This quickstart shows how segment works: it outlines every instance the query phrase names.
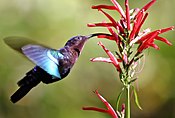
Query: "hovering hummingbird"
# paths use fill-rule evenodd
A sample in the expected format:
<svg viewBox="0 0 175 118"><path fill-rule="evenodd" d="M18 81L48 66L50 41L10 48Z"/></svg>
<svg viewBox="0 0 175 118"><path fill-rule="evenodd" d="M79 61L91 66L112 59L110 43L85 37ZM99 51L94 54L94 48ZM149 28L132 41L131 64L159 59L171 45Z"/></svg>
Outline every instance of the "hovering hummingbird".
<svg viewBox="0 0 175 118"><path fill-rule="evenodd" d="M20 88L11 96L11 101L14 103L18 102L18 101L26 95L30 90L41 82L48 84L58 81L66 77L77 60L82 51L83 48L86 41L91 38L95 36L102 35L107 35L109 34L97 33L96 34L92 34L87 36L76 36L67 41L64 47L59 49L59 50L52 49L47 47L36 44L30 44L30 43L26 41L24 45L20 45L25 42L20 41L18 46L15 46L13 42L14 40L12 39L20 39L20 37L8 37L4 39L5 43L11 47L12 48L22 53L34 63L36 64L36 66L28 72L26 73L25 77L17 82L17 84Z"/></svg>

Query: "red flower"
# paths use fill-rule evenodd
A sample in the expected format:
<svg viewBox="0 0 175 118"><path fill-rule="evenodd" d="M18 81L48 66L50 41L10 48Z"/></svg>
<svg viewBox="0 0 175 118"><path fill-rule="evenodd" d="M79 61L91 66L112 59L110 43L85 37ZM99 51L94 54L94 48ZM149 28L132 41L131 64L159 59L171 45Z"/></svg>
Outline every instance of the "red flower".
<svg viewBox="0 0 175 118"><path fill-rule="evenodd" d="M112 4L113 2L113 6L111 5L99 5L91 7L94 9L97 9L107 17L110 21L111 22L104 22L100 23L88 24L89 27L107 27L111 35L109 36L110 35L105 36L105 35L98 36L98 38L107 38L107 39L116 41L120 52L122 48L124 49L125 47L121 47L121 45L122 43L122 46L126 46L124 40L128 40L130 46L132 47L134 43L139 43L138 52L140 53L145 49L152 47L156 49L160 49L159 48L155 43L154 45L154 39L159 40L168 44L168 45L172 45L168 40L162 37L158 36L158 35L168 31L174 29L174 26L167 28L154 31L149 33L144 31L142 32L140 31L142 26L147 18L149 13L147 12L146 12L156 1L157 0L152 0L140 9L130 10L129 9L129 4L128 0L125 0L125 12L116 0L111 0ZM118 12L121 16L121 20L117 21L109 14L102 10L103 9L114 10ZM124 58L127 55L121 55L126 63L127 59L128 58Z"/></svg>
<svg viewBox="0 0 175 118"><path fill-rule="evenodd" d="M112 63L115 67L119 73L119 77L124 86L124 87L127 91L127 98L126 102L127 108L126 117L130 117L130 97L128 97L130 94L129 90L132 82L133 82L137 79L133 79L135 73L135 69L137 65L138 60L143 57L143 54L139 54L141 53L146 49L152 47L156 49L159 49L158 45L155 44L155 40L158 40L163 42L169 45L172 45L167 39L159 36L161 34L169 31L174 29L174 26L173 26L166 28L153 31L151 31L150 28L146 28L148 29L142 31L141 29L149 14L147 11L156 1L157 0L152 0L140 9L138 8L132 9L130 10L129 4L129 0L125 0L125 12L122 8L117 1L118 0L111 0L111 1L113 5L102 5L92 6L92 9L97 9L97 10L108 18L109 22L104 21L99 23L90 23L89 22L88 27L106 27L109 32L109 34L104 34L104 36L101 32L99 36L98 34L98 38L105 38L116 42L118 51L117 49L115 57L101 42L97 44L101 46L108 56L108 58L101 57L93 58L90 60L93 62L101 62ZM125 111L125 107L123 104L122 109L122 111L116 113L108 102L96 91L95 93L96 93L100 100L104 103L107 108L108 109L104 109L93 107L84 107L83 110L90 110L107 113L111 115L114 118L124 118ZM121 18L117 20L108 13L107 10L112 10L116 11L120 14ZM134 93L135 97L135 101L138 107L140 108L138 101L136 90ZM137 50L136 50L132 47L136 45L138 46ZM120 92L119 98L121 97L121 93Z"/></svg>
<svg viewBox="0 0 175 118"><path fill-rule="evenodd" d="M95 62L103 62L112 63L111 59L110 58L98 57L96 58L91 58L90 61Z"/></svg>
<svg viewBox="0 0 175 118"><path fill-rule="evenodd" d="M126 18L126 16L122 8L116 0L111 0L112 4L113 3L117 10L123 18Z"/></svg>
<svg viewBox="0 0 175 118"><path fill-rule="evenodd" d="M159 47L155 44L154 43L155 38L156 39L161 41L169 45L172 45L168 40L162 37L158 36L160 34L166 32L170 30L173 30L174 28L174 26L167 28L154 31L142 37L138 40L138 43L140 43L140 45L138 49L139 54L140 53L145 49L151 47L156 48L154 49L159 49Z"/></svg>
<svg viewBox="0 0 175 118"><path fill-rule="evenodd" d="M104 62L111 63L116 67L117 71L121 72L121 69L119 63L120 60L118 59L117 61L117 58L103 45L102 42L98 42L98 45L100 45L109 57L110 58L105 58L101 57L93 58L90 60L93 62Z"/></svg>
<svg viewBox="0 0 175 118"><path fill-rule="evenodd" d="M127 24L127 29L130 30L130 19L129 6L128 0L125 0L126 13L126 18L127 22L126 20Z"/></svg>
<svg viewBox="0 0 175 118"><path fill-rule="evenodd" d="M114 10L118 10L115 6L103 5L99 5L95 6L92 6L92 9L103 9Z"/></svg>
<svg viewBox="0 0 175 118"><path fill-rule="evenodd" d="M97 90L96 89L95 93L98 97L104 104L107 108L108 109L104 109L95 107L84 107L81 109L85 110L89 110L96 111L100 112L107 113L113 117L111 118L118 118L117 114L110 104L99 94ZM122 111L124 111L124 109L126 108L122 107Z"/></svg>
<svg viewBox="0 0 175 118"><path fill-rule="evenodd" d="M141 53L146 49L152 47L156 49L159 49L158 45L155 44L155 40L158 40L163 42L169 45L172 45L167 39L159 36L161 34L169 31L174 29L174 26L173 26L166 28L153 31L151 31L150 28L146 28L148 29L142 31L141 29L149 14L147 11L156 1L157 0L152 0L140 9L138 8L133 9L129 10L129 0L125 0L125 12L122 8L117 1L118 0L111 0L111 1L113 5L102 5L92 6L92 9L97 9L97 10L108 18L109 22L103 21L99 23L90 23L86 25L89 27L106 27L109 32L109 34L105 34L99 33L101 34L96 37L101 38L105 38L116 42L118 51L117 49L115 57L101 42L97 44L101 46L108 56L108 58L101 57L93 58L90 60L93 62L101 62L112 63L115 67L119 73L119 77L124 86L124 87L127 91L127 97L126 103L127 107L126 117L130 117L130 97L128 97L130 94L129 90L130 88L131 83L135 81L137 79L133 79L135 73L135 69L137 65L138 60L143 57L143 54L139 54ZM116 113L108 102L96 91L95 93L96 93L100 100L104 103L107 108L108 109L104 109L93 107L84 107L83 110L90 110L107 113L111 115L114 118L124 118L125 111L125 107L123 104L122 109L122 111ZM108 13L107 10L112 10L116 11L120 14L121 18L117 20ZM138 107L140 108L137 98L137 94L138 93L134 92L135 97L135 101ZM134 44L138 46L137 50L133 49ZM121 95L121 93L120 92L119 99Z"/></svg>
<svg viewBox="0 0 175 118"><path fill-rule="evenodd" d="M133 29L132 30L129 38L131 39L129 40L134 40L132 39L136 37L134 36L138 36L137 35L140 30L140 29L148 15L148 14L147 12L144 16L145 11L151 7L156 1L157 0L153 0L147 4L139 11L135 17Z"/></svg>

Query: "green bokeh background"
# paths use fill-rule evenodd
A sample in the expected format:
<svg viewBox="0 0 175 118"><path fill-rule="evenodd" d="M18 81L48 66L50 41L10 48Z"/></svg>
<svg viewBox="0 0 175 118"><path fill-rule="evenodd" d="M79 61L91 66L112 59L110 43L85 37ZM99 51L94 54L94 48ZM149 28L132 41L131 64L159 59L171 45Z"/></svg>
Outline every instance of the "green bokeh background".
<svg viewBox="0 0 175 118"><path fill-rule="evenodd" d="M45 45L55 48L61 48L70 37L81 34L85 35L94 32L105 32L108 30L101 28L87 28L86 23L99 22L107 19L96 10L91 9L91 5L102 4L111 4L109 0L28 0L0 0L0 118L81 118L109 118L108 115L102 113L80 110L84 106L90 106L105 107L92 91L98 89L99 91L111 104L115 109L115 101L122 87L115 69L112 65L103 63L93 63L88 60L92 57L106 56L103 50L96 44L100 40L95 38L87 43L82 54L69 75L61 81L48 85L41 84L35 88L19 102L16 104L12 104L9 99L9 97L17 88L16 82L23 77L26 72L32 68L34 64L27 60L25 57L11 49L3 42L3 38L9 36L21 36L30 38ZM145 52L144 67L142 71L137 74L139 78L135 85L138 89L138 93L141 105L144 110L139 110L134 103L132 98L132 118L175 118L175 46L175 39L174 30L163 35L173 43L174 45L170 47L163 43L158 41L156 42L162 50L158 51L151 49ZM158 0L149 10L150 14L143 28L158 29L175 25L175 0ZM141 7L150 0L144 0L140 1L136 0L130 0L130 8ZM99 39L112 51L116 50L115 43L103 39ZM119 19L117 12L111 12L113 16ZM124 0L118 0L122 7L124 6Z"/></svg>

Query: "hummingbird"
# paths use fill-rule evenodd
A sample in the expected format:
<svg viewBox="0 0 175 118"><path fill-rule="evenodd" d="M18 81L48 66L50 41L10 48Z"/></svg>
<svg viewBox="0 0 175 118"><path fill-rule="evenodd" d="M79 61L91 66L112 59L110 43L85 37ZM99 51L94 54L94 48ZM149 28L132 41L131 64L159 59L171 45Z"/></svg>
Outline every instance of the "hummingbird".
<svg viewBox="0 0 175 118"><path fill-rule="evenodd" d="M30 43L26 41L24 45L20 45L23 43L19 40L19 46L15 46L13 41L15 41L12 39L20 39L20 37L8 37L4 39L5 43L11 47L12 48L20 52L25 55L28 59L32 61L36 66L26 73L24 77L16 83L19 87L19 88L10 98L11 102L14 103L18 102L21 99L33 88L35 87L41 82L45 84L48 84L61 80L67 76L80 55L87 40L95 36L103 35L107 35L109 34L99 33L94 33L96 34L92 34L85 36L75 36L69 39L66 43L63 48L58 49L58 50L46 47L39 44L30 44Z"/></svg>

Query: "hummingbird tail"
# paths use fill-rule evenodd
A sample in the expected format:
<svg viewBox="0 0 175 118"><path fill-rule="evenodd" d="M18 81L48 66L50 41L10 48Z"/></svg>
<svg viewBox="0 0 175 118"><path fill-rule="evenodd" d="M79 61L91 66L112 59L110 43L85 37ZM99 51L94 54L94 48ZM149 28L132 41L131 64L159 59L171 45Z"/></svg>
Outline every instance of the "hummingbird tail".
<svg viewBox="0 0 175 118"><path fill-rule="evenodd" d="M37 68L39 67L36 67L34 68L26 74L26 76L17 83L20 88L11 96L11 101L14 103L18 102L18 101L24 97L30 90L41 82L40 76L41 74L36 70L38 70Z"/></svg>
<svg viewBox="0 0 175 118"><path fill-rule="evenodd" d="M18 102L18 101L24 97L33 87L29 86L21 86L11 97L11 101L14 103Z"/></svg>
<svg viewBox="0 0 175 118"><path fill-rule="evenodd" d="M38 75L35 75L37 74L32 71L35 69L33 69L27 73L25 77L17 82L17 84L19 87L24 86L29 86L29 85L34 87L35 86L41 81Z"/></svg>

